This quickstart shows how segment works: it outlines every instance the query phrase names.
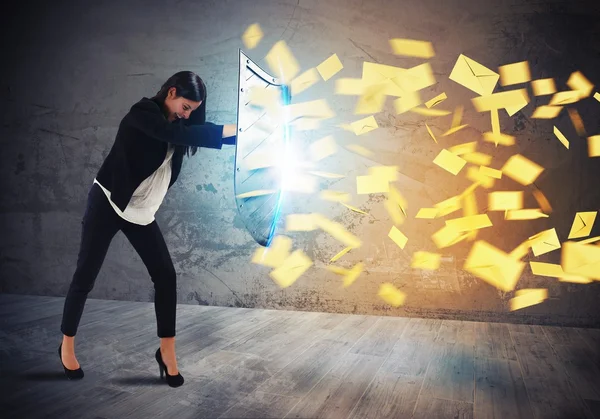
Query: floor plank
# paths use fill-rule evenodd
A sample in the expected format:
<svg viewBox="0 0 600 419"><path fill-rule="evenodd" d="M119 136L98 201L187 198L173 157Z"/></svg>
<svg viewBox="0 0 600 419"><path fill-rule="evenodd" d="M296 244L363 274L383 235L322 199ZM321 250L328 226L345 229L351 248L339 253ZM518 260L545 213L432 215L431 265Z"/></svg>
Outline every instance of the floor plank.
<svg viewBox="0 0 600 419"><path fill-rule="evenodd" d="M1 311L5 314L0 332L0 410L6 418L76 417L94 419L121 417L140 418L290 418L299 417L322 418L434 418L438 417L487 418L531 418L576 417L600 419L599 330L379 316L335 314L184 305L178 306L176 346L179 369L185 377L185 386L173 390L160 380L154 353L159 344L153 303L89 300L76 339L76 355L86 374L82 381L66 381L56 350L61 339L60 326L64 297L4 296L0 293Z"/></svg>
<svg viewBox="0 0 600 419"><path fill-rule="evenodd" d="M511 332L521 367L524 381L535 418L564 418L569 417L586 418L591 416L582 399L576 392L575 388L566 375L543 332L541 327L529 328L529 332L524 333L516 332Z"/></svg>
<svg viewBox="0 0 600 419"><path fill-rule="evenodd" d="M475 388L474 417L480 419L504 418L519 419L527 419L532 418L533 414L518 362L513 360L494 358L480 358L475 358Z"/></svg>

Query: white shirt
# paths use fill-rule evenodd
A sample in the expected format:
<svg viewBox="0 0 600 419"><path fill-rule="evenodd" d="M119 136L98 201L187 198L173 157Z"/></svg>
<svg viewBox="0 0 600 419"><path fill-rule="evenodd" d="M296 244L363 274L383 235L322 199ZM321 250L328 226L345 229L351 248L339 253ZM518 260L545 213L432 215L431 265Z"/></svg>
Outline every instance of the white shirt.
<svg viewBox="0 0 600 419"><path fill-rule="evenodd" d="M134 192L130 201L123 212L111 201L111 192L105 188L95 179L93 181L99 185L106 195L111 205L119 216L132 223L143 225L147 225L154 221L155 215L163 200L167 192L171 177L171 162L174 150L172 144L169 144L167 153L164 161L160 167L151 175L142 182Z"/></svg>

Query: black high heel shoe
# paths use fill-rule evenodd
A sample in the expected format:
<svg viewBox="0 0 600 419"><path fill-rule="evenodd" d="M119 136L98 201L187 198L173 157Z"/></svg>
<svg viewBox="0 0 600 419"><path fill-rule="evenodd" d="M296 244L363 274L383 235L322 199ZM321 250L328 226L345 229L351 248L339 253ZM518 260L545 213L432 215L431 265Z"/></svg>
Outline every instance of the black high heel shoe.
<svg viewBox="0 0 600 419"><path fill-rule="evenodd" d="M81 367L75 370L71 370L66 368L63 363L62 361L62 357L61 353L62 343L59 345L58 352L59 358L64 369L64 371L66 375L69 380L77 379L81 379L84 377L84 373Z"/></svg>
<svg viewBox="0 0 600 419"><path fill-rule="evenodd" d="M159 365L160 374L160 378L163 379L163 371L166 377L167 384L171 387L178 387L184 383L184 379L179 372L177 375L169 375L166 365L162 359L160 348L156 351L155 357Z"/></svg>

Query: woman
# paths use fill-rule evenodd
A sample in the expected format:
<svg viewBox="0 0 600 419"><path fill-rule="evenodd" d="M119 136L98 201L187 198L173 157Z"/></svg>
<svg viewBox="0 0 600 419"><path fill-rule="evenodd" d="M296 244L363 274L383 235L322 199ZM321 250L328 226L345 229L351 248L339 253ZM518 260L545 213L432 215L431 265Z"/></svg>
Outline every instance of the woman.
<svg viewBox="0 0 600 419"><path fill-rule="evenodd" d="M82 222L82 233L77 265L65 302L61 327L63 338L58 350L65 373L69 379L81 379L84 374L75 356L74 339L88 294L92 289L112 239L119 230L123 232L140 256L154 282L157 329L160 345L155 354L161 378L166 371L166 381L172 387L178 387L185 381L178 371L175 353L176 303L176 273L162 234L154 217L168 190L178 178L184 155L195 154L198 147L221 149L223 144L236 144L236 124L216 125L205 121L206 89L202 79L192 72L182 71L169 78L154 97L142 99L134 105L121 121L114 144L101 167L88 194L87 207Z"/></svg>

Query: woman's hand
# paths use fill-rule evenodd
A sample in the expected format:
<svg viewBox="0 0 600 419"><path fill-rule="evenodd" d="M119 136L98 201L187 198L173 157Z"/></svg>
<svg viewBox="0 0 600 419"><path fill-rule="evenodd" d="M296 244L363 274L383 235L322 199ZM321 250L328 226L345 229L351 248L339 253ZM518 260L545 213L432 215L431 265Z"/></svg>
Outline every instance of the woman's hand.
<svg viewBox="0 0 600 419"><path fill-rule="evenodd" d="M225 124L227 125L223 125L223 131L222 138L232 137L237 135L237 124Z"/></svg>

